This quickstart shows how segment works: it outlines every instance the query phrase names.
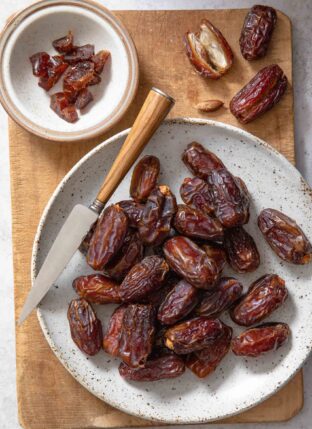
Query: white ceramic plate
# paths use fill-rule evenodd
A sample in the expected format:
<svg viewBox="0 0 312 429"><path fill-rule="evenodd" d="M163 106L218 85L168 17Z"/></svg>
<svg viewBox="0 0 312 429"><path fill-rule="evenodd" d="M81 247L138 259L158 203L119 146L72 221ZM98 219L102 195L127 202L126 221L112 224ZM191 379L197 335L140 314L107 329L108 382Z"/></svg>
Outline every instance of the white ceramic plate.
<svg viewBox="0 0 312 429"><path fill-rule="evenodd" d="M189 370L180 378L149 383L126 382L118 374L118 361L103 352L91 358L80 352L71 339L66 315L69 302L75 295L71 285L73 278L91 272L82 255L78 251L56 283L45 297L38 311L39 321L49 344L62 363L80 383L99 398L128 413L149 419L172 423L193 423L206 422L230 416L255 405L274 393L295 374L309 354L312 342L312 291L311 284L312 264L305 266L294 266L280 260L267 245L256 225L256 218L261 209L269 207L281 210L296 220L302 226L308 237L312 239L311 193L297 170L281 155L264 142L241 130L224 124L211 121L185 119L166 122L162 125L143 153L157 155L161 162L161 173L160 182L168 184L179 199L179 188L182 180L190 174L181 161L181 153L189 142L196 140L217 154L234 174L244 178L252 197L250 221L246 228L256 240L261 257L261 264L256 272L246 275L237 275L227 268L225 274L234 275L241 280L246 287L254 280L266 273L276 273L285 279L291 297L267 320L287 322L292 329L292 337L288 344L276 351L258 359L242 359L229 353L214 373L204 380L197 379ZM88 205L96 194L103 177L109 169L128 132L124 131L98 146L83 158L65 177L53 195L42 217L33 249L33 276L37 273L60 227L74 205L80 203ZM128 198L130 171L110 201L114 202ZM96 311L106 327L114 306L97 306ZM227 315L221 315L223 320L233 326L235 335L242 330L233 324Z"/></svg>

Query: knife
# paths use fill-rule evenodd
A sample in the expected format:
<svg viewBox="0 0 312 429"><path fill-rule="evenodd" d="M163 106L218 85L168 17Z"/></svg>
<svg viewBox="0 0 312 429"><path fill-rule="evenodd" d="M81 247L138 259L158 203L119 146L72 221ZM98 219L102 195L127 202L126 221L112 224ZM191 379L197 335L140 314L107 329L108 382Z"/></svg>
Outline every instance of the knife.
<svg viewBox="0 0 312 429"><path fill-rule="evenodd" d="M35 280L22 309L18 322L19 326L26 319L31 312L40 302L46 294L51 286L57 279L72 257L92 225L96 221L104 206L138 157L163 120L167 115L175 102L173 98L156 88L152 88L149 93L128 135L103 183L97 196L93 203L88 207L79 204L74 207L59 232Z"/></svg>

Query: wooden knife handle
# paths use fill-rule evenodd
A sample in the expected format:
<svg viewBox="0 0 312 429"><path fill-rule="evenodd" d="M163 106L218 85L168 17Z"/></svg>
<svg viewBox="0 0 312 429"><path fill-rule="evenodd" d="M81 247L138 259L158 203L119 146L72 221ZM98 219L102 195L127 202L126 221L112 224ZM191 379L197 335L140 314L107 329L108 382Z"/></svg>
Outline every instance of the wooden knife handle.
<svg viewBox="0 0 312 429"><path fill-rule="evenodd" d="M152 88L149 93L130 131L113 164L109 172L105 178L100 190L96 198L95 205L107 204L106 203L138 157L148 142L170 110L174 103L173 99L156 88Z"/></svg>

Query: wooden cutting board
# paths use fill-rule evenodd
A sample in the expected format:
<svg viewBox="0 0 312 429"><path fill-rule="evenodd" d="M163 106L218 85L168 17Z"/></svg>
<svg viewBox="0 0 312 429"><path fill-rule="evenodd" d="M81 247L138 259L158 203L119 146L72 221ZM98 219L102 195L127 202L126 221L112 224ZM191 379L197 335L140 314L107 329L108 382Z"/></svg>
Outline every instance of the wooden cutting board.
<svg viewBox="0 0 312 429"><path fill-rule="evenodd" d="M238 39L246 10L216 10L210 11L125 11L115 13L126 25L137 47L140 66L140 87L135 101L122 121L106 135L95 140L82 143L53 143L33 136L12 122L9 127L13 224L13 244L15 287L15 309L18 316L30 286L30 262L32 245L38 222L44 207L58 183L72 166L87 152L104 139L131 125L150 87L157 86L172 95L176 100L176 105L169 116L199 116L211 118L242 127L228 111L229 100L260 68L271 63L278 63L284 70L290 81L289 89L278 106L264 116L244 128L272 145L294 163L293 100L291 84L292 78L291 25L287 17L279 12L278 22L268 54L264 59L249 64L241 57L238 46ZM104 428L149 426L153 424L118 411L94 397L69 374L53 354L44 338L34 313L21 327L16 328L17 383L19 418L23 427L29 429ZM186 29L196 30L202 17L207 17L222 31L234 50L235 58L233 67L225 77L216 82L204 80L195 73L184 54L181 38ZM302 372L299 372L287 385L271 398L256 407L224 421L228 423L239 422L253 422L284 421L297 414L303 405L303 387ZM211 115L200 115L193 106L202 99L223 99L225 107Z"/></svg>

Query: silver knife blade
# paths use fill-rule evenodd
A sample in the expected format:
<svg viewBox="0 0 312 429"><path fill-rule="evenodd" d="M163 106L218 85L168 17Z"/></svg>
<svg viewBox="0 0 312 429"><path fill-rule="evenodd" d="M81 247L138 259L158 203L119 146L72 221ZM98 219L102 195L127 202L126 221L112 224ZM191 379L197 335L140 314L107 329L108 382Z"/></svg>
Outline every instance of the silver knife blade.
<svg viewBox="0 0 312 429"><path fill-rule="evenodd" d="M98 214L89 208L82 205L78 204L73 209L67 218L50 249L29 293L25 302L18 321L19 326L23 322L34 308L38 305L49 289L59 276L76 251L84 237L88 232L93 223L97 220Z"/></svg>

